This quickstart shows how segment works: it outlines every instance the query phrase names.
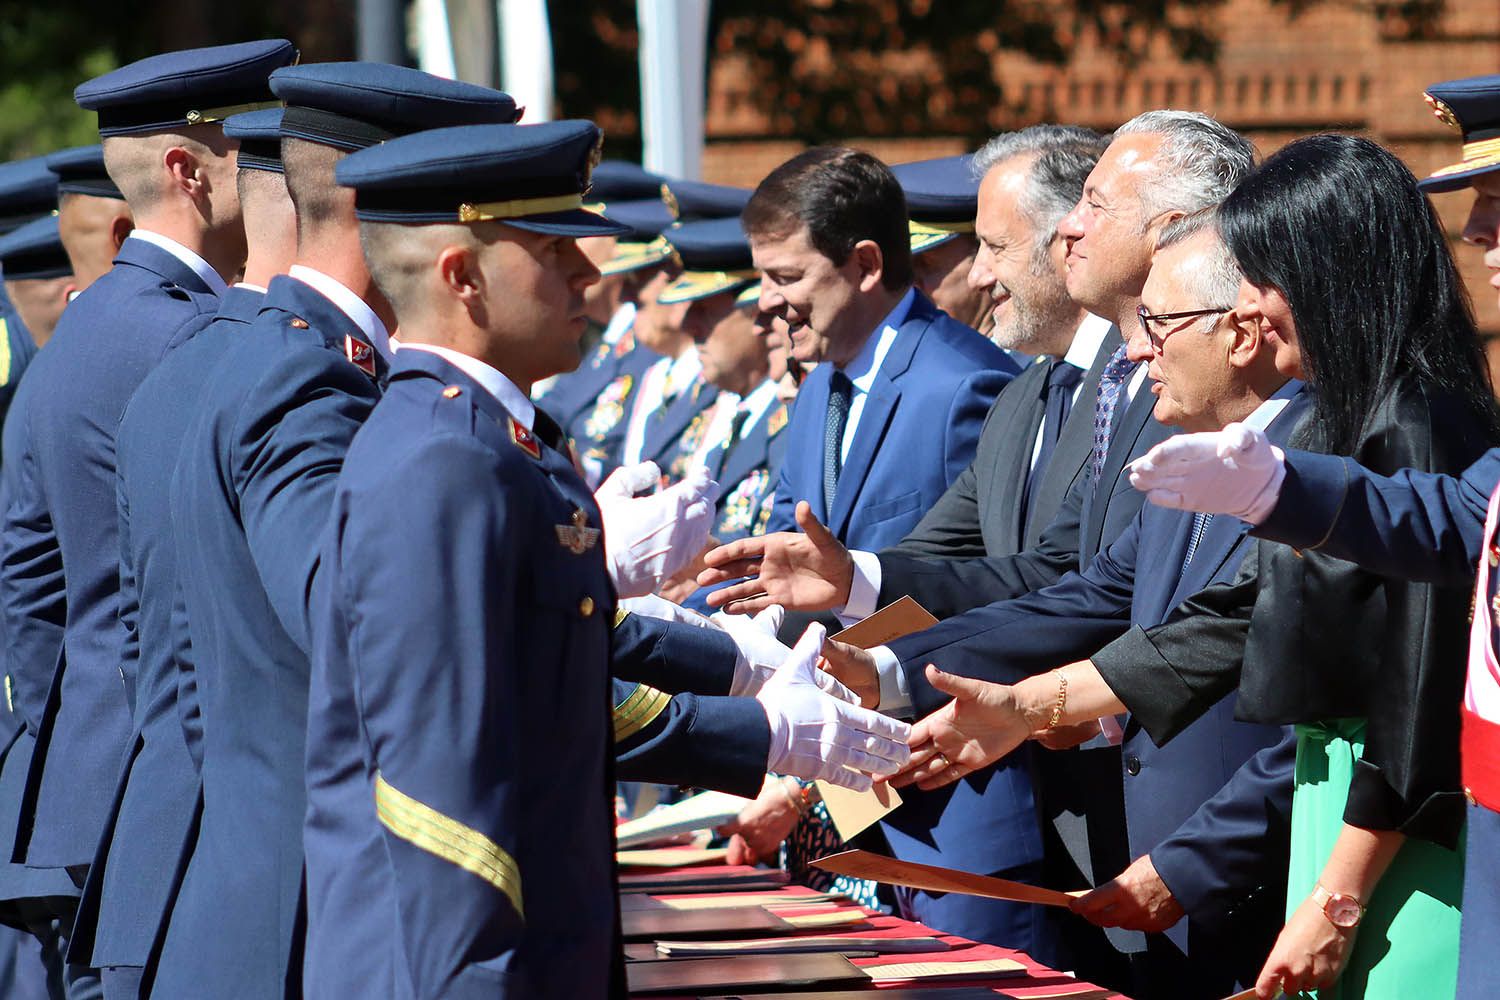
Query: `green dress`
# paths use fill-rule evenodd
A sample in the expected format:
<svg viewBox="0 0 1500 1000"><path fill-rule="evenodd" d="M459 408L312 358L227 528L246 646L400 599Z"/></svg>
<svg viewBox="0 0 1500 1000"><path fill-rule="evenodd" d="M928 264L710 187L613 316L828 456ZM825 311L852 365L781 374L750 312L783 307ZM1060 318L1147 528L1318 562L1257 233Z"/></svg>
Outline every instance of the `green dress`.
<svg viewBox="0 0 1500 1000"><path fill-rule="evenodd" d="M1345 972L1332 987L1314 993L1321 1000L1406 1000L1410 998L1445 1000L1454 996L1456 986L1463 863L1462 837L1457 852L1418 838L1409 838L1395 857L1368 903ZM1355 764L1364 751L1365 720L1345 719L1298 727L1287 902L1288 916L1310 895L1341 831L1345 806Z"/></svg>

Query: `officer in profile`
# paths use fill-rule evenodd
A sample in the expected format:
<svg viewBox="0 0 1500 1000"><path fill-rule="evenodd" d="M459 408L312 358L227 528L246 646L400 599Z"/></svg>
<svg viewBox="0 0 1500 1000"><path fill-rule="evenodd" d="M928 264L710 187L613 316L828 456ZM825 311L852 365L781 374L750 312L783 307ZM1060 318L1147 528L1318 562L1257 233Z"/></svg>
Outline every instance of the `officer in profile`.
<svg viewBox="0 0 1500 1000"><path fill-rule="evenodd" d="M945 313L986 334L994 323L986 295L969 285L967 278L980 246L975 231L979 181L974 175L972 153L893 165L890 169L900 184L907 201L912 259L916 286Z"/></svg>
<svg viewBox="0 0 1500 1000"><path fill-rule="evenodd" d="M59 229L80 288L86 287L112 267L115 256L134 227L134 216L122 193L107 172L102 144L59 150L45 157L46 167L57 179Z"/></svg>
<svg viewBox="0 0 1500 1000"><path fill-rule="evenodd" d="M609 668L615 607L598 505L574 467L560 428L528 399L534 381L578 365L587 288L599 274L575 243L577 237L618 230L581 206L600 132L590 122L564 121L532 126L476 126L388 143L341 163L338 182L355 189L366 257L404 332L388 389L355 438L341 472L312 600L314 667L309 717L309 809L305 834L309 933L304 991L313 996L417 996L573 997L623 995L613 874ZM801 671L809 671L823 638L817 629L795 654ZM900 755L891 738L871 733L863 742L878 754Z"/></svg>

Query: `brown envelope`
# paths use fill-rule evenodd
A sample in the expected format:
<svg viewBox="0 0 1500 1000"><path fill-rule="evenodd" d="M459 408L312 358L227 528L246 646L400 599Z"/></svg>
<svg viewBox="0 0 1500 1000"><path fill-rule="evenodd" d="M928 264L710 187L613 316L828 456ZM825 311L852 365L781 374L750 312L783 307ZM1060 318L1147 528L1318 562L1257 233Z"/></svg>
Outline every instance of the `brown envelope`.
<svg viewBox="0 0 1500 1000"><path fill-rule="evenodd" d="M811 862L814 866L830 872L936 892L950 892L1045 905L1068 907L1072 897L1067 893L1018 882L933 866L902 861L854 849Z"/></svg>

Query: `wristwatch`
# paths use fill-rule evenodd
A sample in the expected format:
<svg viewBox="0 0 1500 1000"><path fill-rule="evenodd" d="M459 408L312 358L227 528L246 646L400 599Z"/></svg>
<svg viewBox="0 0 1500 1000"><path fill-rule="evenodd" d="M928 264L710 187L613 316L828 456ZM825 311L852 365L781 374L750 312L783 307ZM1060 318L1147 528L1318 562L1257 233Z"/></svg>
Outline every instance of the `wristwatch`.
<svg viewBox="0 0 1500 1000"><path fill-rule="evenodd" d="M1353 895L1333 892L1322 885L1317 883L1311 897L1313 902L1321 908L1324 915L1335 927L1347 930L1357 927L1360 922L1365 908L1358 898Z"/></svg>

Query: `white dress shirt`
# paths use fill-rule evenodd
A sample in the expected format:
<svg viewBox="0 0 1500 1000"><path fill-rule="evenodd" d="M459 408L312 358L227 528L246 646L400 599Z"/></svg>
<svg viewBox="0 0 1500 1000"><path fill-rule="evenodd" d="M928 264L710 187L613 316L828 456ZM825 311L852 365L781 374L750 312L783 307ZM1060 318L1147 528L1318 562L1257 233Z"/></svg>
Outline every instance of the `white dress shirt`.
<svg viewBox="0 0 1500 1000"><path fill-rule="evenodd" d="M676 394L686 390L701 372L701 361L695 346L690 346L677 358L661 358L643 373L622 448L622 466L640 463L649 416L662 405L669 383Z"/></svg>
<svg viewBox="0 0 1500 1000"><path fill-rule="evenodd" d="M535 408L532 402L518 387L499 371L486 363L450 348L431 344L407 341L399 343L398 350L418 350L434 354L448 361L473 379L494 397L528 431L532 431L535 418Z"/></svg>
<svg viewBox="0 0 1500 1000"><path fill-rule="evenodd" d="M136 239L160 248L170 254L192 270L210 289L217 296L222 296L228 287L227 283L209 263L195 252L172 238L137 227L128 235L126 239Z"/></svg>
<svg viewBox="0 0 1500 1000"><path fill-rule="evenodd" d="M394 355L389 333L383 322L362 298L335 278L306 265L296 264L289 269L288 275L305 283L324 296L343 312L362 332L369 345L389 361Z"/></svg>
<svg viewBox="0 0 1500 1000"><path fill-rule="evenodd" d="M850 363L840 369L851 381L853 388L841 443L841 463L847 461L868 396L879 373L881 366L909 313L915 298L916 292L914 286L907 291Z"/></svg>
<svg viewBox="0 0 1500 1000"><path fill-rule="evenodd" d="M1111 321L1087 312L1062 360L1066 363L1071 364L1085 372L1089 371L1096 362L1105 338L1114 325ZM1040 453L1045 427L1039 422L1030 462L1033 469ZM1076 406L1085 380L1080 378L1079 384L1074 386L1071 405ZM1131 392L1127 387L1127 395Z"/></svg>

